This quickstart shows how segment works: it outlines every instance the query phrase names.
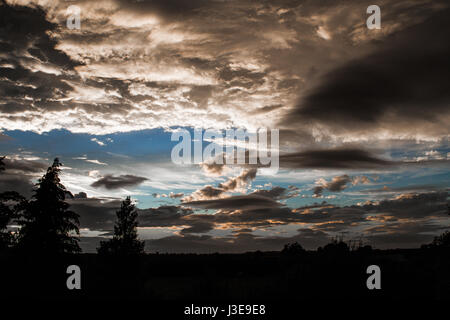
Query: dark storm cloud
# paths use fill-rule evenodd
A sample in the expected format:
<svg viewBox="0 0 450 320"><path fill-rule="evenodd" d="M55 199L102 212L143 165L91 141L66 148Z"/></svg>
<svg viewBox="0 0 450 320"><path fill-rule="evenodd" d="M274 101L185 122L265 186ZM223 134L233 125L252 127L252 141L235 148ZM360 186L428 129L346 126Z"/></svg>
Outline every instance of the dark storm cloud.
<svg viewBox="0 0 450 320"><path fill-rule="evenodd" d="M139 209L138 212L139 213L138 217L139 225L142 227L147 227L166 226L166 227L183 225L184 224L189 224L182 220L183 217L193 214L192 209L179 206L162 206L157 208Z"/></svg>
<svg viewBox="0 0 450 320"><path fill-rule="evenodd" d="M390 187L386 185L385 186L381 188L377 188L367 189L360 190L361 193L396 193L419 192L434 191L438 191L438 187L437 187L433 185L413 185L402 187Z"/></svg>
<svg viewBox="0 0 450 320"><path fill-rule="evenodd" d="M62 81L63 77L38 71L33 71L18 65L13 68L9 67L0 68L0 72L4 78L0 82L0 91L5 100L0 106L1 113L19 113L28 110L37 110L41 107L48 110L64 110L68 107L57 101L48 101L54 98L60 98L65 97L65 93L70 91L73 87ZM32 97L36 100L36 105L25 98Z"/></svg>
<svg viewBox="0 0 450 320"><path fill-rule="evenodd" d="M252 195L256 195L265 197L276 200L280 200L293 198L299 196L300 192L300 191L297 187L293 186L289 186L289 188L287 189L279 186L275 186L270 189L265 189L257 190L249 194Z"/></svg>
<svg viewBox="0 0 450 320"><path fill-rule="evenodd" d="M279 109L283 107L283 105L279 104L275 104L277 105L268 105L263 107L259 109L255 112L252 113L259 114L259 113L263 114L271 112L271 111Z"/></svg>
<svg viewBox="0 0 450 320"><path fill-rule="evenodd" d="M314 223L316 228L334 231L350 229L361 223L370 223L374 221L395 221L402 219L413 220L444 217L447 211L447 192L443 191L418 194L403 194L393 199L362 205L354 205L341 207L325 203L292 209L285 206L274 199L284 199L285 189L276 187L265 192L255 192L251 194L242 196L232 196L227 198L199 201L186 202L182 205L197 208L218 210L213 214L197 214L191 209L178 206L166 206L150 209L140 210L140 216L141 226L174 226L189 225L188 230L198 230L203 227L207 229L214 228L214 224L224 224L236 227L250 226L257 227L264 227L294 223ZM328 183L333 190L343 190L343 185L340 181L354 181L348 177L340 176Z"/></svg>
<svg viewBox="0 0 450 320"><path fill-rule="evenodd" d="M413 221L431 217L444 218L446 213L448 201L447 200L448 192L440 191L442 192L434 192L418 194L406 194L394 199L387 200L383 200L379 202L360 206L356 205L342 207L324 204L320 207L309 210L305 210L306 208L300 208L293 210L302 214L297 217L298 221L309 223L321 223L337 221L341 223L340 227L349 228L352 223L357 223L366 222L374 220L379 221L396 221L400 219L405 219Z"/></svg>
<svg viewBox="0 0 450 320"><path fill-rule="evenodd" d="M81 193L76 195L75 195L73 199L68 199L67 201L70 205L70 209L80 215L80 228L87 228L91 230L112 230L116 219L116 211L121 208L121 199L111 199L91 198L83 197L86 195Z"/></svg>
<svg viewBox="0 0 450 320"><path fill-rule="evenodd" d="M246 209L278 207L282 205L281 204L269 198L257 195L245 195L241 196L233 196L226 198L219 199L198 201L184 202L183 205L207 209L227 209L231 210Z"/></svg>
<svg viewBox="0 0 450 320"><path fill-rule="evenodd" d="M405 223L395 222L376 227L370 229L366 238L365 239L371 243L376 243L379 247L388 248L394 248L405 247L403 248L419 247L423 244L426 244L431 242L436 234L440 234L447 230L448 226L437 225L429 221L415 221Z"/></svg>
<svg viewBox="0 0 450 320"><path fill-rule="evenodd" d="M58 42L51 34L57 33L59 29L57 24L49 22L46 17L46 12L38 6L31 7L10 5L3 3L0 7L0 45L1 49L0 70L1 77L0 82L0 94L2 98L0 105L0 112L6 114L3 120L12 121L29 121L33 119L23 114L24 111L40 112L44 111L60 111L70 109L70 104L61 102L73 88L65 80L74 78L74 68L81 64L71 59L65 52L56 49ZM34 119L38 119L43 115L34 115Z"/></svg>
<svg viewBox="0 0 450 320"><path fill-rule="evenodd" d="M31 197L34 186L34 181L38 178L40 174L44 173L48 166L41 162L32 160L16 159L11 159L7 157L3 161L6 170L0 172L0 192L11 191L15 191L27 198Z"/></svg>
<svg viewBox="0 0 450 320"><path fill-rule="evenodd" d="M418 193L420 194L411 193L402 195L393 200L384 200L376 204L369 204L362 207L369 212L376 212L385 213L400 219L401 218L422 218L428 216L440 216L445 217L447 211L448 199L448 192L444 191L438 191L440 192Z"/></svg>
<svg viewBox="0 0 450 320"><path fill-rule="evenodd" d="M61 67L65 69L71 69L79 64L73 61L63 52L56 49L57 41L53 39L49 36L49 32L56 31L57 25L46 20L46 12L38 6L31 7L8 5L3 2L0 6L0 39L4 52L8 52L9 58L15 59L22 58L25 52L42 62L53 64Z"/></svg>
<svg viewBox="0 0 450 320"><path fill-rule="evenodd" d="M196 9L207 7L220 2L216 0L192 0L188 1L182 0L143 0L139 1L121 0L116 0L117 4L118 2L124 10L129 10L137 13L141 12L148 13L154 13L161 16L169 18L174 19L178 17L183 17L188 16L195 13Z"/></svg>
<svg viewBox="0 0 450 320"><path fill-rule="evenodd" d="M192 207L218 209L215 214L205 214L195 213L191 208L183 206L163 206L156 208L138 209L138 217L139 227L175 227L186 226L180 234L199 233L211 231L219 224L232 228L266 227L296 223L309 223L315 229L331 232L350 230L354 227L363 224L367 226L367 235L383 228L371 229L371 222L376 221L380 223L418 223L432 219L447 219L448 192L442 191L419 194L405 194L397 198L364 205L356 205L340 207L325 203L293 209L286 207L275 201L265 197L252 195L231 197L230 198L189 203ZM68 200L72 210L80 214L81 227L93 230L111 230L115 220L115 212L120 206L120 199L108 199L88 198L76 195L73 199ZM443 224L436 224L438 230ZM396 232L392 226L391 231Z"/></svg>
<svg viewBox="0 0 450 320"><path fill-rule="evenodd" d="M99 187L103 187L110 190L115 189L126 187L136 186L149 179L139 176L129 175L121 175L119 176L107 175L92 183L92 186L97 188Z"/></svg>
<svg viewBox="0 0 450 320"><path fill-rule="evenodd" d="M284 195L285 195L287 189L282 187L276 186L268 190L258 190L252 193L253 195L257 195L273 199L279 199Z"/></svg>
<svg viewBox="0 0 450 320"><path fill-rule="evenodd" d="M450 29L449 10L445 10L435 14L422 23L393 34L378 43L379 47L376 51L362 58L354 59L326 74L319 85L310 91L286 117L281 123L289 125L307 123L321 124L338 132L363 131L375 129L386 129L392 132L404 132L441 135L448 134L448 121L450 114L448 106L450 102L450 85L448 80L450 76L450 43L442 38L442 31Z"/></svg>
<svg viewBox="0 0 450 320"><path fill-rule="evenodd" d="M177 206L163 206L158 208L138 209L139 227L184 227L178 235L155 240L148 240L148 245L158 251L183 252L198 252L213 251L228 252L254 250L271 250L272 245L282 245L294 239L309 248L314 248L325 243L335 232L354 233L368 240L373 245L380 247L404 247L429 242L433 236L443 230L444 222L450 220L447 216L448 207L448 191L419 194L405 194L397 198L364 205L356 205L340 207L325 203L293 209L276 205L268 198L269 202L264 201L261 196L257 197L258 205L239 206L239 208L216 200L202 201L211 203L205 207L221 208L213 214L200 214L187 207ZM108 200L107 199L83 198L69 200L72 209L81 215L81 227L93 230L111 230L115 219L115 212L120 206L120 200ZM308 227L302 228L300 234L285 238L268 236L264 237L254 236L251 232L252 228L265 228L293 224L307 223ZM218 225L230 229L237 228L243 232L233 232L232 236L218 237L211 235L192 235L213 231ZM242 199L248 200L256 197L231 197L230 202ZM411 234L411 230L417 230L420 234ZM389 238L394 242L388 244Z"/></svg>
<svg viewBox="0 0 450 320"><path fill-rule="evenodd" d="M44 163L37 161L21 159L20 160L16 159L12 159L6 158L4 160L6 170L9 171L20 171L24 173L40 173L47 169L48 165Z"/></svg>
<svg viewBox="0 0 450 320"><path fill-rule="evenodd" d="M230 223L234 225L261 226L265 226L281 224L298 223L329 224L334 222L333 226L328 225L327 229L331 230L344 229L351 229L354 224L363 223L367 223L374 219L385 220L387 216L392 221L403 219L416 220L426 218L437 217L445 218L447 210L447 192L430 192L432 193L414 194L406 194L397 198L389 200L383 200L378 203L363 205L362 206L356 205L340 207L324 203L320 205L303 207L292 209L282 206L278 203L268 203L262 202L258 205L237 208L227 204L223 205L219 200L202 201L208 204L199 204L203 207L213 206L222 209L213 215L194 215L200 220L206 216L208 222L223 223ZM235 197L231 197L230 202L236 201Z"/></svg>
<svg viewBox="0 0 450 320"><path fill-rule="evenodd" d="M32 182L33 177L29 175L20 172L16 173L6 173L8 172L2 173L0 171L0 192L11 191L15 191L27 198L31 197L34 185Z"/></svg>
<svg viewBox="0 0 450 320"><path fill-rule="evenodd" d="M204 222L194 222L190 227L182 229L180 232L180 234L184 234L182 235L193 233L205 233L214 229L214 223Z"/></svg>
<svg viewBox="0 0 450 320"><path fill-rule="evenodd" d="M379 158L367 151L359 149L332 149L330 150L314 150L283 154L280 155L280 167L285 168L301 168L334 169L368 169L381 168L395 164L395 162Z"/></svg>

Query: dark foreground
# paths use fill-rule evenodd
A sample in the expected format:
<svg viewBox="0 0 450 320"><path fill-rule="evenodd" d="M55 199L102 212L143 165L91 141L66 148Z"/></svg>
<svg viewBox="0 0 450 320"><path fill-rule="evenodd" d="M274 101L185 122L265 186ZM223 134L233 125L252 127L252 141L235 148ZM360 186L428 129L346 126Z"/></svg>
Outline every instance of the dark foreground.
<svg viewBox="0 0 450 320"><path fill-rule="evenodd" d="M341 253L337 254L310 252L297 255L288 255L277 252L237 254L186 255L152 254L140 257L107 258L92 254L84 254L54 258L23 256L0 254L0 281L3 295L10 299L19 298L77 300L133 299L155 301L181 301L185 303L208 302L232 303L316 300L362 300L371 299L394 300L450 300L450 251L444 249L422 250L399 250ZM66 270L69 265L78 265L81 270L81 290L68 290L66 286L67 275ZM378 265L381 270L381 290L369 290L365 284L369 275L365 272L369 265Z"/></svg>

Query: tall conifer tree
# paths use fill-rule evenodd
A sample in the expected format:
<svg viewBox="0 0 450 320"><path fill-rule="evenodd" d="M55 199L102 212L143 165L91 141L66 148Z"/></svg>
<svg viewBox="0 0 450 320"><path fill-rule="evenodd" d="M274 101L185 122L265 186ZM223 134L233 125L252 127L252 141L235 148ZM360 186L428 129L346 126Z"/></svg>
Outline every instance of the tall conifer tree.
<svg viewBox="0 0 450 320"><path fill-rule="evenodd" d="M59 178L61 162L56 158L45 174L38 182L35 187L34 194L26 206L23 217L19 222L22 226L19 233L18 244L19 249L47 254L76 253L81 251L78 243L79 227L79 216L74 212L69 210L69 205L65 200L67 194L69 193L61 183Z"/></svg>
<svg viewBox="0 0 450 320"><path fill-rule="evenodd" d="M130 197L128 197L122 202L120 210L116 211L117 219L114 229L114 234L113 238L107 241L102 241L98 250L99 254L131 255L135 255L144 253L144 247L145 243L143 241L139 241L137 237L137 212L135 206L131 201Z"/></svg>

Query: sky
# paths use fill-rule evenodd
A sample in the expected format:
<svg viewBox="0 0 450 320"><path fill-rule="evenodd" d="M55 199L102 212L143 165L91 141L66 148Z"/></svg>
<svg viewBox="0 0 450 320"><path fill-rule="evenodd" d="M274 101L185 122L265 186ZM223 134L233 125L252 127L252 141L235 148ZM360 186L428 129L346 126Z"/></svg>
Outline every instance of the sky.
<svg viewBox="0 0 450 320"><path fill-rule="evenodd" d="M131 196L139 209L139 234L149 252L233 252L280 250L285 243L297 241L307 249L314 249L339 236L347 240L360 240L377 248L416 248L449 228L450 137L450 44L448 40L450 5L447 1L377 1L381 11L381 29L367 29L367 8L374 1L288 0L257 1L241 0L42 1L0 1L0 155L5 156L6 169L0 176L0 192L14 190L30 198L34 184L57 156L63 164L61 180L74 197L67 200L81 218L81 246L85 252L94 252L100 241L111 236L116 211L124 197ZM253 134L260 128L279 129L279 171L271 175L258 166L222 164L207 162L180 165L173 162L170 154L178 142L171 139L174 132L212 129L218 131L242 128ZM67 28L70 5L80 7L80 29Z"/></svg>

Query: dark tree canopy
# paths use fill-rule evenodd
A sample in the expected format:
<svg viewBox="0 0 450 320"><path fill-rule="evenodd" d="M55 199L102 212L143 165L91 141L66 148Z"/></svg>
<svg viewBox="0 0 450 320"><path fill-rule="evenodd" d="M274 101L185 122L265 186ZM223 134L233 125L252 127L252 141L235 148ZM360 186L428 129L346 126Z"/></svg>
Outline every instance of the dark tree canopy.
<svg viewBox="0 0 450 320"><path fill-rule="evenodd" d="M128 197L122 202L120 210L116 211L117 219L114 229L114 234L113 238L107 241L101 241L98 251L99 254L129 255L144 254L144 247L145 243L143 241L139 241L137 237L137 212L135 206L131 201L130 197Z"/></svg>
<svg viewBox="0 0 450 320"><path fill-rule="evenodd" d="M295 243L290 243L286 244L281 252L284 254L291 255L300 255L305 253L307 251L297 242L293 242Z"/></svg>
<svg viewBox="0 0 450 320"><path fill-rule="evenodd" d="M430 245L425 245L425 247L434 248L450 248L450 231L446 231L440 235L435 237Z"/></svg>
<svg viewBox="0 0 450 320"><path fill-rule="evenodd" d="M351 251L350 250L350 249L346 242L345 242L341 239L333 239L330 243L326 244L323 248L321 247L318 248L318 252L320 252L331 255L343 255Z"/></svg>
<svg viewBox="0 0 450 320"><path fill-rule="evenodd" d="M7 228L11 221L18 218L19 213L23 207L25 203L25 198L18 193L13 191L6 192L0 193L0 250L10 247L14 244L14 236Z"/></svg>
<svg viewBox="0 0 450 320"><path fill-rule="evenodd" d="M78 243L79 239L74 235L79 235L79 215L69 210L69 204L64 200L68 192L65 187L61 184L59 176L61 163L56 157L52 166L48 168L46 173L38 182L35 187L34 194L24 210L22 219L18 221L21 226L18 239L18 248L27 251L32 251L50 254L72 253L76 253L81 251Z"/></svg>
<svg viewBox="0 0 450 320"><path fill-rule="evenodd" d="M10 230L8 230L8 226L13 220L18 218L19 213L23 206L25 202L25 198L18 193L13 191L8 191L0 193L0 251L11 246L14 244L14 237ZM5 158L4 156L0 158L0 172L5 170L5 165L3 161Z"/></svg>

